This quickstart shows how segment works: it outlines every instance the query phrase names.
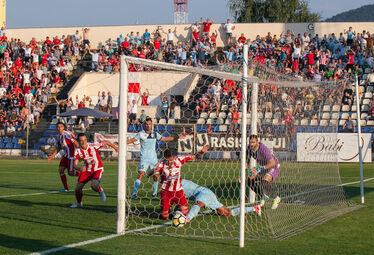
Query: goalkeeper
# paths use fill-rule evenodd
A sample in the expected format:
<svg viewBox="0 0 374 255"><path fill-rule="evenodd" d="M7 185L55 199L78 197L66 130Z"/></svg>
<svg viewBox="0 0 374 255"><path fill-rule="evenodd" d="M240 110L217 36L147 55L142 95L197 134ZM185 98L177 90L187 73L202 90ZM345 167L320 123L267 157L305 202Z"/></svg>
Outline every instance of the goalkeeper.
<svg viewBox="0 0 374 255"><path fill-rule="evenodd" d="M280 165L278 160L264 144L259 142L257 135L251 135L249 141L249 145L247 149L247 164L249 164L250 158L251 156L261 165L248 170L249 174L248 183L249 187L260 196L260 206L263 206L268 199L272 197L273 200L271 209L276 209L279 205L281 199L276 193L273 188L271 183L277 178L280 172Z"/></svg>
<svg viewBox="0 0 374 255"><path fill-rule="evenodd" d="M199 185L189 180L183 179L182 181L182 185L186 198L191 200L195 202L195 203L191 208L189 212L186 216L188 222L192 220L199 212L201 208L206 207L214 211L219 215L224 216L235 216L239 215L240 211L240 207L231 210L229 209L219 202L215 194L209 189L205 187ZM253 207L245 207L245 213L254 212L261 216L261 206L257 205Z"/></svg>

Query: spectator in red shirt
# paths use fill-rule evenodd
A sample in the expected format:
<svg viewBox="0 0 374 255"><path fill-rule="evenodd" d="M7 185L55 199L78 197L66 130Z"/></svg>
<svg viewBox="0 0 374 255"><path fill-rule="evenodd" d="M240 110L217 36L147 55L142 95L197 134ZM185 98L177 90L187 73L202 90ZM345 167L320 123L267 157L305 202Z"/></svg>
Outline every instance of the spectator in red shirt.
<svg viewBox="0 0 374 255"><path fill-rule="evenodd" d="M239 38L238 37L238 42L241 44L245 44L247 40L245 36L244 37L244 33L243 32Z"/></svg>
<svg viewBox="0 0 374 255"><path fill-rule="evenodd" d="M146 106L148 105L149 91L147 88L145 93L144 91L143 94L140 95L141 102L141 106Z"/></svg>
<svg viewBox="0 0 374 255"><path fill-rule="evenodd" d="M201 19L200 19L203 25L203 35L209 35L210 31L210 28L213 23L214 23L213 18L210 18L210 21L208 18L206 22L204 22L202 16Z"/></svg>

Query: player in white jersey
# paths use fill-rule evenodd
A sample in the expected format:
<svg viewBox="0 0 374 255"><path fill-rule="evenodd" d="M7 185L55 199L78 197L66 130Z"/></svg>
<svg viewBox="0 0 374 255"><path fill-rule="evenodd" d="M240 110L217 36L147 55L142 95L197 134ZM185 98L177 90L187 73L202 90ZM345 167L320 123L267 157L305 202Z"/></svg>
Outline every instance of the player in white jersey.
<svg viewBox="0 0 374 255"><path fill-rule="evenodd" d="M204 146L200 152L196 154L192 155L180 155L176 156L174 151L172 151L169 149L165 150L164 155L164 159L160 161L155 170L148 173L148 177L152 174L161 174L161 184L162 188L161 193L161 217L164 219L168 219L169 215L169 210L172 204L176 203L180 211L186 216L188 212L188 204L186 198L184 194L182 185L181 180L181 168L183 164L190 160L192 160L200 157L208 150L209 146Z"/></svg>
<svg viewBox="0 0 374 255"><path fill-rule="evenodd" d="M182 181L182 185L186 198L191 200L195 202L195 204L191 208L189 212L186 217L188 222L192 220L199 212L201 208L205 207L215 211L218 215L223 216L236 216L240 214L240 207L232 209L231 210L219 202L214 192L207 188L199 185L189 180L183 179ZM245 213L254 212L260 216L261 216L261 206L257 205L253 207L245 207Z"/></svg>
<svg viewBox="0 0 374 255"><path fill-rule="evenodd" d="M60 150L63 150L63 154L60 162L58 172L59 170L60 177L63 184L64 188L59 191L62 192L67 192L69 191L67 183L67 179L64 170L68 168L68 174L71 176L79 176L81 172L75 172L73 167L74 155L75 148L78 146L78 142L76 141L73 133L65 130L65 124L59 121L56 126L58 133L57 139L58 143L57 150L47 158L49 163L52 160Z"/></svg>
<svg viewBox="0 0 374 255"><path fill-rule="evenodd" d="M81 174L78 179L78 182L76 186L75 192L77 203L73 204L70 208L75 208L82 207L82 200L83 194L82 190L86 183L91 180L91 188L100 194L101 201L104 202L106 201L106 196L104 191L99 184L101 180L104 169L99 153L99 149L106 145L111 147L118 152L118 147L111 143L107 141L103 141L97 144L88 144L86 135L82 133L78 135L79 147L75 150L74 164L74 168L80 170ZM84 166L82 167L77 166L80 158L84 161Z"/></svg>
<svg viewBox="0 0 374 255"><path fill-rule="evenodd" d="M156 132L152 131L152 119L148 117L145 121L145 130L139 132L134 138L127 141L127 144L133 143L140 140L140 148L141 148L139 165L138 170L138 176L134 184L132 195L132 199L137 199L137 191L143 178L146 171L154 169L154 168L158 162L156 150L156 145L157 141L162 141L167 142L172 141L176 139L176 137L164 137L160 134ZM152 196L155 197L157 196L158 182L158 175L154 175L153 178L154 179L153 183ZM179 138L183 138L185 136L180 134Z"/></svg>

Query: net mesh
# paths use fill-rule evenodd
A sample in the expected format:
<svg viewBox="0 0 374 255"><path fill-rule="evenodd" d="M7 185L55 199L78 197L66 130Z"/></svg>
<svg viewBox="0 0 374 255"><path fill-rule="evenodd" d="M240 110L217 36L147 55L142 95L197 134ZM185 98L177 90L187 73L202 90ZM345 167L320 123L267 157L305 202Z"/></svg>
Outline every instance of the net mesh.
<svg viewBox="0 0 374 255"><path fill-rule="evenodd" d="M317 82L311 83L301 81L300 77L294 77L267 67L252 60L249 64L249 81L260 80L258 91L258 113L251 112L251 91L253 85L250 81L248 88L249 100L246 118L249 125L252 114L256 114L258 118L257 133L259 140L267 146L279 161L281 174L266 186L260 186L264 193L272 193L269 200L264 203L261 217L253 211L253 206L259 204L260 197L258 193L254 204L247 204L250 212L246 213L245 239L269 239L278 240L286 238L358 207L347 200L341 183L337 161L337 150L329 150L324 153L315 153L313 160L309 161L312 152L305 149L304 155L300 148L307 145L302 136L307 134L315 139L323 139L327 147L336 142L336 134L340 99L346 81ZM211 67L207 69L185 68L164 65L142 60L127 58L128 65L135 65L137 70L141 70L140 86L149 89L152 101L149 106L141 107L145 114L153 119L153 130L166 137L186 134L185 138L169 142L158 142L156 149L159 160L165 149L174 149L180 155L193 154L200 151L204 145L210 145L209 151L200 159L182 165L181 177L208 189L220 203L232 212L240 206L240 185L239 181L240 169L241 134L240 130L241 120L243 110L241 106L242 82L241 75L243 66L240 61ZM140 163L138 147L128 154L127 165L127 195L126 227L128 233L228 239L237 239L239 230L239 216L219 216L213 207L214 201L200 211L196 217L182 228L172 227L170 219L166 221L160 218L160 185L156 197L152 197L153 185L152 178L143 177L136 194L139 199L131 199ZM130 138L144 128L139 122L129 120ZM282 199L276 211L271 209L272 201L277 195ZM196 197L189 197L189 210L196 201ZM246 196L249 196L249 181L246 187ZM171 208L171 216L176 209L174 204ZM163 98L167 98L167 103L162 107ZM248 124L247 131L249 136L251 128ZM225 79L225 71L229 78Z"/></svg>

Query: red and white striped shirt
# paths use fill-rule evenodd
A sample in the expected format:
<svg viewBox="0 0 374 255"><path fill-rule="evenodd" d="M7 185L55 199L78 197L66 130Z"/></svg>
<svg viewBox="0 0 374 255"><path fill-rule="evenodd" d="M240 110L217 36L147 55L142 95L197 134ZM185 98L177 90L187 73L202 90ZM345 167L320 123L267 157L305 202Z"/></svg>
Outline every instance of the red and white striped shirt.
<svg viewBox="0 0 374 255"><path fill-rule="evenodd" d="M192 155L188 155L186 156L177 156L171 165L168 164L166 160L163 160L158 164L156 172L159 172L161 176L161 187L163 190L170 191L176 191L183 190L183 188L181 182L181 168L184 163L192 159Z"/></svg>
<svg viewBox="0 0 374 255"><path fill-rule="evenodd" d="M75 154L75 160L83 159L84 161L84 165L87 171L92 173L96 171L103 170L103 166L99 153L99 149L103 147L103 143L99 143L95 144L88 144L88 146L86 150L80 147L76 149Z"/></svg>
<svg viewBox="0 0 374 255"><path fill-rule="evenodd" d="M70 159L74 158L74 154L76 146L75 145L75 139L70 131L63 131L63 133L61 136L59 133L58 137L58 141L59 145L63 150L64 152L63 156L68 158Z"/></svg>

